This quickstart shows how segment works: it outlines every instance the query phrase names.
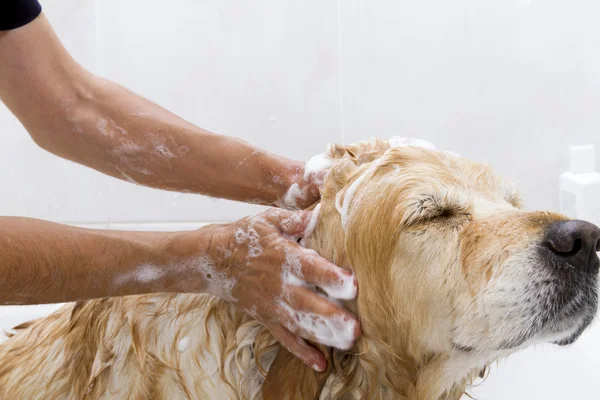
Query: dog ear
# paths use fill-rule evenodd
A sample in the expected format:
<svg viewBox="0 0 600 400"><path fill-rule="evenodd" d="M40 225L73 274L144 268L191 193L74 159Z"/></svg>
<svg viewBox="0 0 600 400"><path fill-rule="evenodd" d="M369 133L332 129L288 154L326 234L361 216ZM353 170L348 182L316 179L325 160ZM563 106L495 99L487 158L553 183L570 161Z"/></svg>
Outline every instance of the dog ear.
<svg viewBox="0 0 600 400"><path fill-rule="evenodd" d="M288 400L303 399L318 400L325 384L332 370L332 349L319 345L317 348L324 354L327 361L327 369L322 372L318 372L308 366L284 348L281 347L275 359L272 363L270 367L262 387L263 400Z"/></svg>
<svg viewBox="0 0 600 400"><path fill-rule="evenodd" d="M372 139L349 145L330 144L328 148L328 155L334 159L346 158L353 162L357 166L371 162L380 157L390 148L390 142L376 138L372 138Z"/></svg>

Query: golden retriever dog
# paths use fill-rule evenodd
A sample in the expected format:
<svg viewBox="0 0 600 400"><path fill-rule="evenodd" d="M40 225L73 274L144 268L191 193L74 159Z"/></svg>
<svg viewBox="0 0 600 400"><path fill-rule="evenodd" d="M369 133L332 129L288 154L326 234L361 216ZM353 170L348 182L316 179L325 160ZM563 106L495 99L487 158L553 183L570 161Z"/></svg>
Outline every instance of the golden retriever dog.
<svg viewBox="0 0 600 400"><path fill-rule="evenodd" d="M524 211L513 185L495 175L489 167L449 153L401 142L374 140L347 146L330 145L327 156L332 163L323 185L318 224L304 244L342 267L353 270L360 284L357 299L344 303L360 317L363 334L349 352L320 346L328 360L328 370L318 374L281 347L259 323L230 304L208 295L149 295L95 300L70 304L47 317L19 327L15 335L0 345L0 399L17 399L415 399L420 400L459 399L490 363L535 343L549 342L564 345L574 342L593 319L597 308L598 245L600 229L587 222L570 220L556 213Z"/></svg>

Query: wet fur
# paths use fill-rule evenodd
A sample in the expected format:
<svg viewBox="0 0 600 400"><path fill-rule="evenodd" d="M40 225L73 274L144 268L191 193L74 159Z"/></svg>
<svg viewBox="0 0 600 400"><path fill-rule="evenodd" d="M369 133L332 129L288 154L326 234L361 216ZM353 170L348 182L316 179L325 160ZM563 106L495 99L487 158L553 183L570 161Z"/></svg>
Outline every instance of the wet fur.
<svg viewBox="0 0 600 400"><path fill-rule="evenodd" d="M319 223L306 245L339 265L354 270L360 283L358 300L345 304L359 315L364 333L351 352L322 348L329 360L328 371L318 374L280 348L266 329L230 305L208 295L151 295L97 300L68 305L51 315L24 326L0 346L0 399L229 399L238 398L293 399L297 398L459 400L476 377L492 362L532 342L524 342L507 349L496 348L496 336L504 334L494 323L492 314L486 323L477 304L483 293L490 293L503 268L538 242L547 225L564 217L549 213L527 213L519 210L520 200L511 185L495 176L488 167L441 153L415 148L390 149L386 141L373 140L349 146L330 146L328 154L337 160L329 174L323 190ZM351 184L366 174L352 200L345 230L338 210ZM188 350L178 351L178 342L185 336L191 339Z"/></svg>

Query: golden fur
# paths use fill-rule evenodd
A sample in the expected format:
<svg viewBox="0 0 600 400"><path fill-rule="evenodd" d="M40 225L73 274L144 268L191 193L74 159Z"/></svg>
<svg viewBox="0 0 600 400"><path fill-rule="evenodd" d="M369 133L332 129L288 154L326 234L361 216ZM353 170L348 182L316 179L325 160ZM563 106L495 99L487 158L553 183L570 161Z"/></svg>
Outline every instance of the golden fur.
<svg viewBox="0 0 600 400"><path fill-rule="evenodd" d="M360 283L357 300L345 304L360 316L363 334L352 351L324 350L330 362L327 372L318 374L280 348L266 329L227 303L206 295L151 295L95 300L68 305L55 313L24 327L0 346L0 399L177 399L290 398L458 400L472 382L491 362L514 351L499 352L486 349L486 343L502 333L491 320L471 318L474 305L489 283L497 279L508 259L515 259L541 237L548 224L564 218L550 213L523 212L515 190L486 166L447 154L413 147L391 148L387 141L373 140L349 146L330 146L328 154L336 160L326 180L322 194L319 224L306 245L338 265L354 270ZM476 352L460 352L450 344L450 338L475 338L482 343ZM182 338L189 338L189 348L179 349Z"/></svg>

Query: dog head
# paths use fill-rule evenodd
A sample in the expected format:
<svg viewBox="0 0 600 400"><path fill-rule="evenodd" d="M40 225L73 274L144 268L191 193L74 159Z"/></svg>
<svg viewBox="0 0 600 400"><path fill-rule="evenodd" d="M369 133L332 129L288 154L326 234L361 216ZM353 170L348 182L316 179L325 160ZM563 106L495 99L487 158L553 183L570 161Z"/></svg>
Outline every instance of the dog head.
<svg viewBox="0 0 600 400"><path fill-rule="evenodd" d="M489 167L434 148L426 143L375 140L348 146L330 146L328 156L334 161L324 184L318 227L307 244L338 264L354 270L360 283L357 301L348 305L360 315L364 335L354 351L360 356L334 351L338 385L332 384L332 392L385 393L422 399L458 398L476 375L492 361L534 343L551 342L563 345L574 342L592 320L597 308L598 249L600 229L590 223L570 220L556 213L524 211L514 186L496 175ZM376 389L369 382L379 382Z"/></svg>

